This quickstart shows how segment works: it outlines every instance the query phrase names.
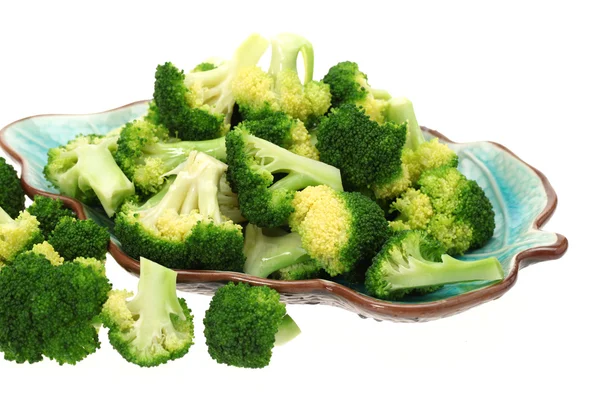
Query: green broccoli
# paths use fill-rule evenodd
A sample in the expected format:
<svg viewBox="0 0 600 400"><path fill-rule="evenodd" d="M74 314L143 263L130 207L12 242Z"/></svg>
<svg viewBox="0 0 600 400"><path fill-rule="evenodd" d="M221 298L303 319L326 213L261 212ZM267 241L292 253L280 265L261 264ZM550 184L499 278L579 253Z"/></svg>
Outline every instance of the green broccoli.
<svg viewBox="0 0 600 400"><path fill-rule="evenodd" d="M372 264L367 271L365 285L368 293L378 298L388 300L399 300L409 294L425 294L438 289L445 284L473 281L494 281L503 279L504 273L501 265L498 260L494 257L473 261L462 261L445 254L443 244L421 231L403 231L391 237L373 260Z"/></svg>
<svg viewBox="0 0 600 400"><path fill-rule="evenodd" d="M290 316L286 314L286 305L280 302L280 294L273 289L263 286L253 286L243 283L235 284L230 282L217 290L204 317L204 333L209 354L218 363L247 368L263 368L269 364L272 356L272 350L275 345L281 345L295 338L301 331Z"/></svg>
<svg viewBox="0 0 600 400"><path fill-rule="evenodd" d="M271 279L286 281L304 280L313 279L329 279L330 277L320 265L311 259L311 260L296 264L295 264L279 269L268 276Z"/></svg>
<svg viewBox="0 0 600 400"><path fill-rule="evenodd" d="M385 113L387 109L390 96L386 91L372 89L368 83L366 74L362 73L359 69L357 64L349 61L341 62L330 68L328 72L323 79L324 83L329 85L332 98L332 107L337 108L344 104L350 104L355 105L359 108L374 121L383 123L385 119Z"/></svg>
<svg viewBox="0 0 600 400"><path fill-rule="evenodd" d="M27 211L21 211L15 220L0 207L0 269L4 265L11 262L15 256L24 251L29 249L35 244L43 241L43 236L40 230L38 220Z"/></svg>
<svg viewBox="0 0 600 400"><path fill-rule="evenodd" d="M0 270L0 349L6 359L22 363L26 362L33 363L41 361L45 356L56 361L60 364L75 364L97 350L100 346L97 327L102 306L107 299L111 286L105 275L89 263L83 263L79 261L69 262L56 266L42 254L37 254L34 250L19 254L11 264Z"/></svg>
<svg viewBox="0 0 600 400"><path fill-rule="evenodd" d="M177 273L154 262L142 257L140 261L140 277L137 294L132 300L133 293L121 290L112 290L102 310L102 321L109 330L108 336L111 344L127 361L143 367L153 367L183 357L192 345L194 337L194 325L193 316L184 299L177 297L176 287Z"/></svg>
<svg viewBox="0 0 600 400"><path fill-rule="evenodd" d="M0 157L0 187L3 189L0 192L0 207L12 218L17 218L20 212L24 210L25 196L18 176L16 171L12 165L8 164L4 158Z"/></svg>
<svg viewBox="0 0 600 400"><path fill-rule="evenodd" d="M52 198L44 196L36 195L32 204L26 209L30 214L36 217L39 222L39 227L44 237L48 238L62 217L74 217L75 215L71 209L65 207L63 201L57 198Z"/></svg>
<svg viewBox="0 0 600 400"><path fill-rule="evenodd" d="M242 227L225 216L219 203L222 179L227 166L223 163L205 154L192 151L187 160L179 169L173 182L142 205L132 202L125 203L115 221L115 234L127 254L134 258L146 257L170 268L185 269L208 269L242 271L244 263Z"/></svg>
<svg viewBox="0 0 600 400"><path fill-rule="evenodd" d="M294 211L290 217L289 224L292 230L300 235L302 246L312 258L322 265L326 272L332 276L349 273L353 271L366 262L370 261L377 253L389 235L388 223L381 208L367 197L359 193L353 192L338 192L328 186L314 186L305 189L295 194L292 204Z"/></svg>
<svg viewBox="0 0 600 400"><path fill-rule="evenodd" d="M247 224L245 231L244 252L246 257L246 261L244 267L244 272L250 275L265 278L282 269L286 269L285 273L279 276L284 280L288 280L294 274L304 277L309 275L308 270L317 272L321 270L320 265L313 261L307 253L302 247L301 238L297 233L288 233L280 229L273 235L269 236L260 228L251 224ZM290 267L295 267L297 268L287 269ZM299 271L304 271L303 275Z"/></svg>
<svg viewBox="0 0 600 400"><path fill-rule="evenodd" d="M285 225L289 216L293 210L292 201L295 191L314 185L327 185L337 190L343 190L339 170L327 164L297 155L274 144L252 135L243 123L227 134L226 139L228 168L228 179L237 193L242 214L251 223L261 227L273 227Z"/></svg>
<svg viewBox="0 0 600 400"><path fill-rule="evenodd" d="M170 62L158 66L155 74L154 99L158 113L158 119L168 128L171 135L183 140L200 140L213 139L223 135L230 127L230 122L235 102L232 92L232 81L239 71L246 67L255 65L259 60L268 47L268 41L259 35L251 35L236 51L231 59L210 70L195 70L187 74L177 68Z"/></svg>
<svg viewBox="0 0 600 400"><path fill-rule="evenodd" d="M88 135L80 135L65 145L50 149L48 153L48 162L44 169L45 176L62 194L75 198L89 205L94 205L99 201L108 216L112 217L117 209L126 198L134 194L134 185L121 170L113 158L113 154L116 150L119 137L120 127L104 136L94 134Z"/></svg>
<svg viewBox="0 0 600 400"><path fill-rule="evenodd" d="M224 137L216 139L201 141L185 141L169 140L168 131L164 126L154 124L145 120L137 120L126 124L121 131L117 150L114 157L119 166L134 184L137 190L144 194L153 194L159 191L166 179L165 175L185 161L191 151L201 151L222 161L226 159Z"/></svg>
<svg viewBox="0 0 600 400"><path fill-rule="evenodd" d="M441 167L424 171L420 177L417 185L419 189L410 189L392 204L392 209L399 212L398 218L389 224L394 230L421 229L426 231L443 244L450 255L462 255L467 251L482 247L492 236L495 228L494 211L490 201L476 181L467 179L458 169L451 167Z"/></svg>
<svg viewBox="0 0 600 400"><path fill-rule="evenodd" d="M59 253L67 260L73 260L78 257L93 258L100 260L105 260L110 239L110 235L107 228L99 225L91 220L81 220L68 216L62 218L48 237L48 241L54 248Z"/></svg>

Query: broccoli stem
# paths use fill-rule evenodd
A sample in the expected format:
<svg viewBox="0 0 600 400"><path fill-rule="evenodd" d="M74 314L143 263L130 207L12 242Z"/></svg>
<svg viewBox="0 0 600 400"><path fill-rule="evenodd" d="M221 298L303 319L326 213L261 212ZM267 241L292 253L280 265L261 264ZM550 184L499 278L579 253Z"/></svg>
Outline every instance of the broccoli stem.
<svg viewBox="0 0 600 400"><path fill-rule="evenodd" d="M425 139L416 118L412 102L408 99L403 97L390 99L386 114L386 120L399 124L407 123L407 133L405 147L416 150L418 146L425 142Z"/></svg>
<svg viewBox="0 0 600 400"><path fill-rule="evenodd" d="M1 206L0 209L0 225L5 224L13 223L14 221L4 210Z"/></svg>
<svg viewBox="0 0 600 400"><path fill-rule="evenodd" d="M177 333L171 321L171 314L175 315L182 320L186 319L185 315L177 297L176 288L177 273L143 257L140 260L140 276L137 295L126 305L132 314L141 316L135 322L134 330L138 332L132 342L137 348L151 348L155 339Z"/></svg>
<svg viewBox="0 0 600 400"><path fill-rule="evenodd" d="M289 33L283 33L271 39L272 53L269 73L275 76L284 69L289 69L297 73L297 62L298 54L302 53L304 68L304 78L303 83L305 84L313 80L314 53L312 44L305 38L301 36Z"/></svg>
<svg viewBox="0 0 600 400"><path fill-rule="evenodd" d="M294 320L287 314L282 318L282 319L277 332L275 336L275 345L278 346L283 345L290 341L300 334L301 330Z"/></svg>
<svg viewBox="0 0 600 400"><path fill-rule="evenodd" d="M162 160L166 170L171 170L175 168L185 160L191 151L195 151L202 152L215 158L222 161L226 161L226 155L225 136L220 138L201 141L184 141L169 143L160 142L146 147L144 150L147 156L155 157Z"/></svg>

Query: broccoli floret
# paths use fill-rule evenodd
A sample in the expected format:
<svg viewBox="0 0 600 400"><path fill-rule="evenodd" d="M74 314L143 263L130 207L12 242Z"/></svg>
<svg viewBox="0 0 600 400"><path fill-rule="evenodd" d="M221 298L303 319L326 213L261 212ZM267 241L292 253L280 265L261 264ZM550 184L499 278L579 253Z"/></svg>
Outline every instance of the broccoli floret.
<svg viewBox="0 0 600 400"><path fill-rule="evenodd" d="M126 198L134 194L134 185L121 170L115 161L112 154L116 151L120 128L104 136L94 134L88 135L81 135L70 141L65 145L50 149L48 153L48 162L44 169L45 176L62 194L75 198L87 204L93 205L99 201L108 216L112 217L117 209Z"/></svg>
<svg viewBox="0 0 600 400"><path fill-rule="evenodd" d="M280 269L269 275L270 279L289 281L315 279L327 279L330 277L321 266L313 260L291 265Z"/></svg>
<svg viewBox="0 0 600 400"><path fill-rule="evenodd" d="M158 192L164 183L168 172L174 169L186 160L191 151L201 151L222 161L226 159L224 137L202 141L185 141L169 140L168 131L164 126L154 124L145 120L137 120L126 124L121 131L117 149L114 158L127 177L133 182L137 190L146 195Z"/></svg>
<svg viewBox="0 0 600 400"><path fill-rule="evenodd" d="M62 217L74 217L75 215L71 209L65 207L63 201L57 198L56 199L44 196L36 195L32 204L26 209L31 215L35 216L39 223L39 227L44 237L47 239Z"/></svg>
<svg viewBox="0 0 600 400"><path fill-rule="evenodd" d="M483 246L492 236L495 228L494 211L491 203L480 186L475 181L467 179L458 169L451 167L442 167L424 171L418 182L418 189L409 190L392 204L392 208L399 212L399 216L389 224L394 230L417 229L425 230L444 245L449 255L460 255L466 252Z"/></svg>
<svg viewBox="0 0 600 400"><path fill-rule="evenodd" d="M170 62L158 66L155 74L154 97L160 121L169 129L171 135L183 140L203 140L216 138L228 131L235 101L232 92L232 80L241 69L256 64L268 47L268 41L259 35L252 35L237 49L231 60L224 62L216 68L208 70L195 70L187 74L177 68Z"/></svg>
<svg viewBox="0 0 600 400"><path fill-rule="evenodd" d="M307 253L302 247L301 237L296 233L288 233L282 230L275 232L278 235L267 236L262 229L252 224L248 224L245 231L244 252L246 256L246 262L244 266L244 272L250 275L265 278L281 269L291 267L300 264L307 268L308 265L314 265L317 270L322 269ZM290 270L286 277L291 277L292 271Z"/></svg>
<svg viewBox="0 0 600 400"><path fill-rule="evenodd" d="M391 97L388 93L382 90L375 90L371 88L367 81L367 76L360 71L357 64L349 61L341 62L330 68L328 72L323 79L323 82L329 85L332 97L332 107L337 108L344 104L352 104L357 106L374 121L383 123L385 119L385 114L388 105L387 101Z"/></svg>
<svg viewBox="0 0 600 400"><path fill-rule="evenodd" d="M289 224L293 232L297 232L301 238L302 246L312 258L322 265L326 272L333 276L350 272L363 263L370 261L379 250L389 235L388 223L381 208L367 197L359 193L353 192L338 192L328 186L317 186L308 188L296 193L292 204L294 211L289 220Z"/></svg>
<svg viewBox="0 0 600 400"><path fill-rule="evenodd" d="M128 361L143 367L153 367L184 356L192 345L194 337L194 325L193 316L184 299L177 297L176 287L177 273L161 265L142 257L140 261L140 277L137 294L131 299L133 293L122 290L112 290L102 310L102 321L109 330L108 335L111 345Z"/></svg>
<svg viewBox="0 0 600 400"><path fill-rule="evenodd" d="M223 163L205 154L192 151L184 164L179 168L173 183L141 205L134 202L126 202L115 220L115 234L121 243L123 250L133 258L146 257L170 268L185 269L207 269L241 271L244 263L242 227L229 220L221 211L219 201L219 190L222 186L221 181L227 166Z"/></svg>
<svg viewBox="0 0 600 400"><path fill-rule="evenodd" d="M81 220L71 217L63 217L56 226L49 236L48 241L58 253L62 255L67 260L73 260L78 257L94 258L100 260L105 260L108 246L110 239L110 235L107 228L99 225L91 220Z"/></svg>
<svg viewBox="0 0 600 400"><path fill-rule="evenodd" d="M63 257L59 254L49 242L45 241L44 242L35 244L30 251L32 253L44 256L52 265L57 266L62 265L65 261Z"/></svg>
<svg viewBox="0 0 600 400"><path fill-rule="evenodd" d="M398 300L409 294L425 294L438 289L445 284L473 281L494 281L503 279L504 273L500 262L494 257L473 261L462 261L445 254L443 245L422 231L403 231L391 237L373 260L373 264L367 271L365 284L368 293L380 299L393 300Z"/></svg>
<svg viewBox="0 0 600 400"><path fill-rule="evenodd" d="M11 218L15 218L19 215L20 211L24 210L25 196L18 176L16 171L12 165L8 164L4 158L0 157L0 187L3 189L0 192L0 206Z"/></svg>
<svg viewBox="0 0 600 400"><path fill-rule="evenodd" d="M96 270L78 262L67 262L58 266L53 265L45 256L34 252L26 252L19 255L12 264L0 270L0 348L6 360L34 363L42 360L44 356L55 360L60 364L74 364L96 351L100 346L97 329L98 318L111 286L107 278Z"/></svg>
<svg viewBox="0 0 600 400"><path fill-rule="evenodd" d="M278 292L265 286L253 286L243 283L235 284L230 282L217 290L204 317L204 333L209 354L218 363L247 368L263 368L269 364L272 356L272 350L275 345L281 345L295 338L301 331L290 316L286 314L286 305L280 302L280 296Z"/></svg>
<svg viewBox="0 0 600 400"><path fill-rule="evenodd" d="M0 269L4 265L11 262L15 256L22 252L30 249L35 244L43 241L43 236L39 228L39 221L27 211L20 212L17 218L13 220L0 206Z"/></svg>
<svg viewBox="0 0 600 400"><path fill-rule="evenodd" d="M343 190L339 170L327 164L297 155L274 144L252 135L242 123L226 135L227 157L229 166L228 178L237 192L242 215L251 223L261 227L272 227L285 225L289 216L293 210L292 201L295 191L314 185L325 185L330 186L336 190Z"/></svg>
<svg viewBox="0 0 600 400"><path fill-rule="evenodd" d="M388 122L381 124L373 121L354 104L344 104L332 110L330 114L322 120L318 127L318 141L316 145L322 161L339 168L343 179L344 185L347 189L358 190L370 189L373 185L387 182L398 171L402 168L401 161L401 153L406 137L406 124L400 125Z"/></svg>

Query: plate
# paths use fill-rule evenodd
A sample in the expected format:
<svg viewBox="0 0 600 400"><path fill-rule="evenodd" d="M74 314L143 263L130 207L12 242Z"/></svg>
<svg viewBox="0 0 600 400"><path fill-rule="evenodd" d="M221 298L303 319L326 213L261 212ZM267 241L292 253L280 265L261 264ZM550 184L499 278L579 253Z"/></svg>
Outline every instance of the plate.
<svg viewBox="0 0 600 400"><path fill-rule="evenodd" d="M541 230L542 225L552 216L557 204L557 195L544 174L524 162L502 145L490 142L455 143L436 131L423 127L426 138L437 137L452 148L459 156L459 168L468 178L476 180L491 200L496 216L496 227L492 239L482 248L465 255L462 259L473 259L494 256L500 260L505 273L505 280L496 283L476 282L447 285L432 294L392 302L379 300L365 294L363 287L346 285L342 282L317 279L298 281L280 281L258 278L240 273L214 271L178 270L178 290L212 295L218 287L230 281L270 286L280 292L282 300L289 304L326 304L341 307L356 313L363 317L401 322L426 321L448 316L500 297L515 284L519 270L532 263L561 257L568 248L567 239L562 235ZM104 134L146 113L148 101L140 101L97 114L74 115L42 115L30 117L12 123L0 131L0 145L22 168L22 184L28 196L32 197L37 194L61 198L81 219L90 218L112 230L112 222L101 210L89 207L74 199L59 195L43 175L48 149L61 145L81 133L93 133ZM139 274L139 263L123 252L117 239L113 235L108 251L122 267L133 274Z"/></svg>

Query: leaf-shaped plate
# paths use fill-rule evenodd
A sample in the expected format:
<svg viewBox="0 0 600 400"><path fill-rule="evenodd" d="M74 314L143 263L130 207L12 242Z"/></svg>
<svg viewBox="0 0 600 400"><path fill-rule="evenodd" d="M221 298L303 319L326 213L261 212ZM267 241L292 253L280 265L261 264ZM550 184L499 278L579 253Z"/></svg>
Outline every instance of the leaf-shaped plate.
<svg viewBox="0 0 600 400"><path fill-rule="evenodd" d="M557 204L556 194L544 175L524 162L503 146L490 142L454 143L436 131L422 128L428 137L438 137L457 152L460 160L459 168L468 178L477 180L491 200L496 214L496 228L493 237L486 246L465 256L465 260L491 256L497 256L505 270L505 280L496 283L480 282L446 285L440 290L425 296L411 298L396 302L382 301L366 295L363 287L351 287L339 282L318 279L288 282L257 278L240 273L213 271L178 270L178 289L186 291L209 294L228 281L244 282L272 287L280 292L284 301L288 303L317 304L321 303L338 306L355 312L362 316L395 321L423 321L447 316L499 297L514 285L520 268L534 262L558 258L563 255L568 246L566 238L559 234L542 231L540 227L550 218ZM46 115L30 117L15 122L0 130L0 146L22 166L22 185L30 198L37 194L62 198L77 214L79 218L90 218L112 229L112 222L101 211L84 205L73 199L62 196L48 183L43 174L48 149L65 143L80 133L94 133L103 134L146 113L148 101L139 101L110 111L85 115ZM120 248L118 241L113 237L108 250L121 266L133 274L139 274L139 263L125 254Z"/></svg>

